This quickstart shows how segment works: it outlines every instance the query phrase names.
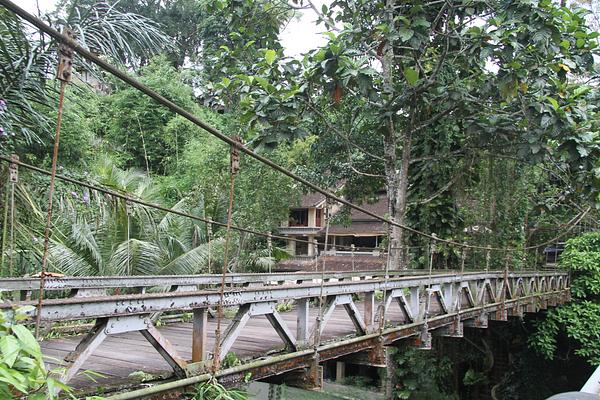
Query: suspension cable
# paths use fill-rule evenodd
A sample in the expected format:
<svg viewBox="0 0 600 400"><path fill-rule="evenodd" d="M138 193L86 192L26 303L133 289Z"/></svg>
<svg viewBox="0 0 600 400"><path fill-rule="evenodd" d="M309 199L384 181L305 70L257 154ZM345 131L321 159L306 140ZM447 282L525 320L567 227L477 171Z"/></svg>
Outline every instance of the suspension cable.
<svg viewBox="0 0 600 400"><path fill-rule="evenodd" d="M9 196L10 196L8 187L8 183L4 185L5 195L3 208L4 208L3 226L2 233L2 242L0 250L0 275L5 277L4 262L5 252L5 248L7 240L8 232L9 200Z"/></svg>
<svg viewBox="0 0 600 400"><path fill-rule="evenodd" d="M51 230L52 221L53 201L60 138L65 92L72 75L72 65L73 51L67 43L62 42L59 47L59 60L56 79L60 80L60 89L56 129L52 157L52 165L48 197L48 205L46 222L44 234L43 254L41 263L39 296L37 307L35 329L35 336L39 339L42 306L44 295L44 287ZM63 36L71 40L72 32L65 27Z"/></svg>
<svg viewBox="0 0 600 400"><path fill-rule="evenodd" d="M13 277L15 272L14 263L14 258L15 254L14 245L15 237L14 239L15 225L15 192L16 180L11 179L10 190L10 245L9 268L9 276Z"/></svg>
<svg viewBox="0 0 600 400"><path fill-rule="evenodd" d="M328 241L329 241L330 215L331 205L329 199L326 199L326 206L325 213L326 223L325 234L324 249L322 258L321 269L320 289L319 296L319 311L315 326L315 333L314 337L313 348L315 352L315 357L318 357L318 347L320 343L321 339L322 322L323 318L324 296L324 290L325 272Z"/></svg>
<svg viewBox="0 0 600 400"><path fill-rule="evenodd" d="M207 221L206 226L207 238L208 258L208 274L211 274L212 260L212 246L211 242L212 238L212 223Z"/></svg>
<svg viewBox="0 0 600 400"><path fill-rule="evenodd" d="M380 339L381 339L385 325L386 314L387 312L386 308L387 300L387 295L389 275L390 255L392 247L391 244L391 226L392 225L388 224L388 240L387 253L385 263L384 283L383 296L383 302L378 310L379 324L378 328Z"/></svg>
<svg viewBox="0 0 600 400"><path fill-rule="evenodd" d="M226 278L229 260L229 249L230 237L233 209L235 178L239 171L240 165L238 146L231 146L230 153L230 174L229 197L227 220L224 249L224 259L222 269L220 289L219 298L219 302L217 306L217 321L215 333L215 339L212 372L214 376L220 367L221 337L221 321L223 317L223 308L225 285Z"/></svg>
<svg viewBox="0 0 600 400"><path fill-rule="evenodd" d="M227 224L213 220L210 218L205 218L174 209L168 208L155 203L152 203L99 186L87 183L64 175L56 174L56 179L93 190L111 196L118 198L146 207L192 219L211 225L215 225L226 228ZM11 161L11 159L4 156L0 155L0 161L4 161L10 163L14 163L19 166L41 174L50 176L52 172L21 161ZM270 234L234 225L231 225L230 229L268 238ZM288 240L290 241L309 244L311 241L286 236L271 234L270 237L274 239ZM341 245L340 248L350 248L350 247ZM378 249L376 248L371 248L365 247L365 249Z"/></svg>

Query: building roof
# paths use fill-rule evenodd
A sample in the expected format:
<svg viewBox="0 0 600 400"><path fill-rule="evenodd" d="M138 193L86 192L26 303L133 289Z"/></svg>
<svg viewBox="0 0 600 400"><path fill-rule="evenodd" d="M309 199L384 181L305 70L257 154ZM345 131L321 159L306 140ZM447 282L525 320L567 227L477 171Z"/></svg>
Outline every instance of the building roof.
<svg viewBox="0 0 600 400"><path fill-rule="evenodd" d="M326 199L325 195L322 194L317 192L313 192L302 196L299 208L304 208L315 207L319 205L325 201Z"/></svg>
<svg viewBox="0 0 600 400"><path fill-rule="evenodd" d="M388 232L386 224L373 217L355 209L350 209L350 220L348 224L332 224L329 229L329 233L333 235L357 235L361 236L384 235ZM388 211L388 199L386 195L380 195L379 199L375 202L371 203L364 203L359 206L364 209L378 216L385 216ZM308 208L321 206L326 201L326 196L319 193L310 193L302 196L299 208ZM325 234L325 226L317 233L320 234ZM284 232L290 234L297 234L300 232Z"/></svg>
<svg viewBox="0 0 600 400"><path fill-rule="evenodd" d="M362 209L363 208L370 212L383 217L388 211L388 197L382 194L376 202L372 203L364 203L360 205ZM351 219L353 222L358 221L380 221L373 217L355 209L351 209Z"/></svg>
<svg viewBox="0 0 600 400"><path fill-rule="evenodd" d="M363 236L374 235L383 235L387 233L387 229L386 224L375 218L353 208L350 213L350 221L349 225L341 224L335 224L330 226L329 233L333 235L359 235ZM388 201L387 196L382 195L376 203L365 203L360 206L363 208L379 216L384 216L388 210Z"/></svg>
<svg viewBox="0 0 600 400"><path fill-rule="evenodd" d="M301 198L300 205L296 208L302 208L317 207L324 204L326 200L326 196L318 192L312 192L302 196ZM333 193L337 192L343 188L345 184L345 180L341 180L333 187L329 188Z"/></svg>

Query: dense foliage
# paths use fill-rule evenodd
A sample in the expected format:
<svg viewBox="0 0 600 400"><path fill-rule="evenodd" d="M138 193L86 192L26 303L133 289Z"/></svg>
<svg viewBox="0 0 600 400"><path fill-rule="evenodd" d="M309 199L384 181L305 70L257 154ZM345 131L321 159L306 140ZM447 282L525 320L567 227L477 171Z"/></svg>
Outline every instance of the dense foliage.
<svg viewBox="0 0 600 400"><path fill-rule="evenodd" d="M569 357L572 350L575 355L586 358L591 365L598 365L600 361L600 233L591 233L569 240L561 259L561 266L571 272L571 302L548 311L546 317L539 322L536 333L531 337L531 344L535 349L548 358L561 357ZM558 342L563 340L564 335L572 345L559 347Z"/></svg>
<svg viewBox="0 0 600 400"><path fill-rule="evenodd" d="M596 84L577 77L594 75L598 33L587 28L583 9L562 7L549 1L533 2L412 2L400 5L390 1L334 1L319 12L319 19L329 28L327 45L308 54L303 61L282 59L280 50L267 50L254 66L261 74L236 76L235 82L226 84L243 93L240 104L245 110L244 119L266 145L311 134L319 135L314 147L318 167L329 181L346 180L345 192L351 199L366 200L384 186L389 199L389 217L401 224L407 223L449 238L459 239L469 215L461 219L459 209L483 199L460 198L484 174L494 177L512 167L510 160L521 161L524 174L516 173L508 193L518 193L528 182L532 166L558 168L565 179L564 198L577 201L598 200L598 116ZM487 239L498 245L523 242L524 237L511 226L497 225L495 186L487 186L483 195L489 212L484 223L492 234ZM391 228L392 249L399 249L408 241L400 228ZM532 209L529 204L522 204L521 218ZM393 257L394 269L402 265L402 257ZM475 168L487 161L488 171Z"/></svg>
<svg viewBox="0 0 600 400"><path fill-rule="evenodd" d="M44 363L40 346L30 331L24 326L16 323L24 318L25 310L15 310L14 316L9 316L4 312L0 313L0 351L2 355L0 359L0 395L4 399L16 399L26 395L28 399L35 400L56 399L55 388L70 391L70 389L58 380L50 376Z"/></svg>

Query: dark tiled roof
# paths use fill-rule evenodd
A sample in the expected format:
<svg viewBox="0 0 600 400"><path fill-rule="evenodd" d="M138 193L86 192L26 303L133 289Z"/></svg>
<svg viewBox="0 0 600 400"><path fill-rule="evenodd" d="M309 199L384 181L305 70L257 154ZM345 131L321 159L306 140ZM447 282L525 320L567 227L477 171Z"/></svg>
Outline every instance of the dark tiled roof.
<svg viewBox="0 0 600 400"><path fill-rule="evenodd" d="M305 208L314 207L325 200L325 196L323 194L319 193L308 193L310 194L303 195L301 199L300 206L298 207L302 208Z"/></svg>
<svg viewBox="0 0 600 400"><path fill-rule="evenodd" d="M387 231L385 224L379 220L358 210L352 209L350 215L351 223L347 226L341 224L337 224L330 226L329 232L334 235L371 234L385 234ZM388 201L386 196L381 196L377 202L373 203L364 203L359 206L379 216L385 216L388 210Z"/></svg>
<svg viewBox="0 0 600 400"><path fill-rule="evenodd" d="M387 196L381 196L377 202L373 203L366 203L360 204L360 207L365 209L379 216L384 216L388 211L388 201ZM352 209L351 212L351 221L376 221L378 220L358 210Z"/></svg>
<svg viewBox="0 0 600 400"><path fill-rule="evenodd" d="M302 196L300 203L299 208L303 208L314 207L326 200L326 196L320 193L316 192L312 192ZM328 189L335 193L342 189L346 182L342 180L336 186Z"/></svg>

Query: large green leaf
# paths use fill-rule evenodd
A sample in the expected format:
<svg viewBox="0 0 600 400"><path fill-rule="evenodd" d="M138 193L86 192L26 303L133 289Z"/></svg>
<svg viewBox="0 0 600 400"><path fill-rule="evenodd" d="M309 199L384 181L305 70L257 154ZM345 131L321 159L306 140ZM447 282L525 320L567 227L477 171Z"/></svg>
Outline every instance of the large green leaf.
<svg viewBox="0 0 600 400"><path fill-rule="evenodd" d="M405 78L407 82L410 86L414 86L418 80L419 76L418 72L414 69L410 67L405 67L403 71L404 73Z"/></svg>
<svg viewBox="0 0 600 400"><path fill-rule="evenodd" d="M268 48L265 52L265 62L266 60L267 64L271 65L274 63L277 54L275 50L269 49Z"/></svg>
<svg viewBox="0 0 600 400"><path fill-rule="evenodd" d="M0 350L2 353L2 360L8 367L12 367L21 349L19 342L15 337L10 335L5 335L7 336L0 337Z"/></svg>
<svg viewBox="0 0 600 400"><path fill-rule="evenodd" d="M29 329L22 325L13 325L12 328L13 333L15 334L20 342L22 349L24 350L33 357L41 361L42 357L41 349L39 344Z"/></svg>

